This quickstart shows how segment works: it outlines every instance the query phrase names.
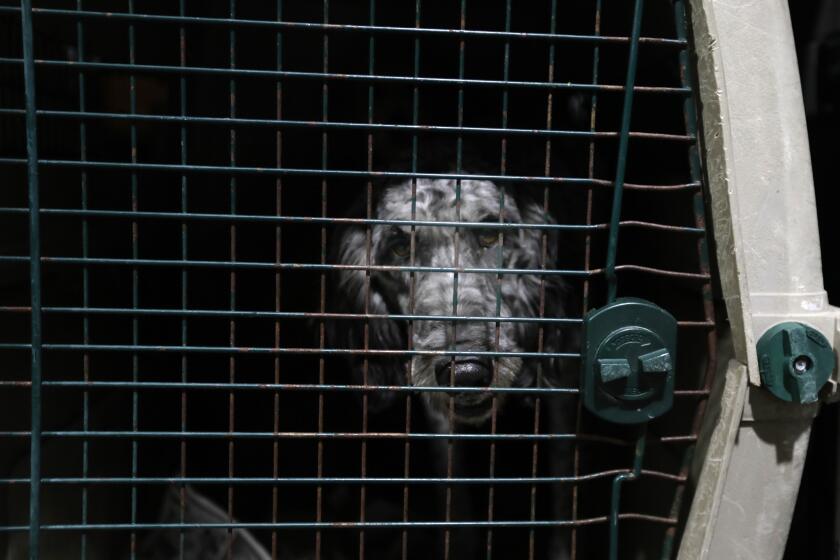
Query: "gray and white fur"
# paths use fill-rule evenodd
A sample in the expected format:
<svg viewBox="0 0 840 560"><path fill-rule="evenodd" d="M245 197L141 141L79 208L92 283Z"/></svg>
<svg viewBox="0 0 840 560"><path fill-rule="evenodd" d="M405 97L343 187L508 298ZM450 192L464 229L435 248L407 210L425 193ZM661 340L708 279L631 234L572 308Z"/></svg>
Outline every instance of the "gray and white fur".
<svg viewBox="0 0 840 560"><path fill-rule="evenodd" d="M488 228L415 225L412 260L411 226L384 224L348 227L338 236L334 251L337 263L359 267L383 265L470 269L555 269L558 243L556 231L536 228L492 228L493 223L553 224L555 220L535 202L519 194L518 190L482 180L455 181L446 179L417 179L414 193L411 179L381 187L375 196L373 218L390 221L485 222ZM416 355L408 357L368 357L366 368L361 355L354 358L353 370L357 382L371 385L456 386L525 387L534 386L540 366L544 384L556 384L559 368L553 359L526 359L505 354L492 359L481 353L559 352L562 346L559 328L528 322L454 321L429 318L413 321L412 350L476 352L477 356ZM563 317L565 287L558 275L425 271L390 271L343 268L334 284L339 312L354 313L476 317ZM454 393L454 425L449 425L449 396L453 393L423 392L423 397L430 419L443 432L461 425L482 425L491 415L490 392ZM375 319L368 322L368 349L408 350L407 320ZM364 324L352 321L334 321L330 326L331 343L337 347L364 348ZM385 407L394 395L384 391L372 396L369 404L373 409ZM497 408L504 406L504 394L497 395Z"/></svg>

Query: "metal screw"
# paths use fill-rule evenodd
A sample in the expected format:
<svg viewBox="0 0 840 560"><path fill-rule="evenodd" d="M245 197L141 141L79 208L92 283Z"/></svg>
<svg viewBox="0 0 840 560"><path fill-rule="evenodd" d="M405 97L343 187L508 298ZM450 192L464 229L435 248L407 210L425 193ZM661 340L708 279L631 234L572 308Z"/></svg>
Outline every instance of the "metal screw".
<svg viewBox="0 0 840 560"><path fill-rule="evenodd" d="M798 356L794 361L794 369L797 374L802 374L808 371L812 367L811 360L806 356Z"/></svg>

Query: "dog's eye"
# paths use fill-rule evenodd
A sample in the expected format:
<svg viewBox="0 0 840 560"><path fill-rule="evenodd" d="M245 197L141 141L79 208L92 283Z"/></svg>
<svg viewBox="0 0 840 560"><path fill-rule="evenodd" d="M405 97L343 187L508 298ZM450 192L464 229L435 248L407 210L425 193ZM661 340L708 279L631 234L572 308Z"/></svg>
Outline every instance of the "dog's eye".
<svg viewBox="0 0 840 560"><path fill-rule="evenodd" d="M480 245L485 248L488 248L494 245L498 242L499 232L491 229L487 229L485 230L479 230L477 233L477 239Z"/></svg>
<svg viewBox="0 0 840 560"><path fill-rule="evenodd" d="M403 236L393 240L390 245L390 250L394 256L401 258L407 258L410 254L410 240L406 237Z"/></svg>

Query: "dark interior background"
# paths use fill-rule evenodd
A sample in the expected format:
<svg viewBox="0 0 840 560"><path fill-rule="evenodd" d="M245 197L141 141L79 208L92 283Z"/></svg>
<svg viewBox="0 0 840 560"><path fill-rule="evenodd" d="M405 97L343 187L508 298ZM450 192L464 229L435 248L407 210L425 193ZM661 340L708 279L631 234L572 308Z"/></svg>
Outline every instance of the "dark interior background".
<svg viewBox="0 0 840 560"><path fill-rule="evenodd" d="M838 134L840 130L840 3L836 0L823 0L811 2L789 2L808 120L808 129L819 223L825 285L831 305L840 306L840 246L840 223L836 215L840 198L835 164L838 151ZM837 559L840 555L840 536L837 531L838 477L838 422L840 418L837 405L825 406L814 422L803 478L785 557L790 560L802 558Z"/></svg>
<svg viewBox="0 0 840 560"><path fill-rule="evenodd" d="M273 167L319 170L322 165L322 131L305 125L284 130L279 160L275 128L269 125L236 128L234 150L230 127L190 123L183 157L192 165ZM227 432L232 418L237 430L271 431L276 419L283 430L311 432L317 428L318 397L315 392L281 393L277 415L273 392L237 393L234 413L229 415L230 395L223 391L188 391L188 430ZM183 98L177 73L136 73L137 113L179 115L182 102L191 116L227 117L231 111L230 81L223 75L190 75ZM179 164L182 156L180 124L141 122L132 130L127 122L92 118L87 124L87 159L130 162L133 133L140 163ZM135 172L139 211L181 212L183 192L189 212L225 213L232 210L231 179L225 173L188 173L185 192L180 172ZM231 306L230 271L220 268L190 270L186 285L178 268L140 268L137 297L142 308L179 308L183 292L191 309L227 309ZM189 260L236 260L270 262L275 260L275 225L268 223L237 224L235 245L228 224L215 221L190 222L185 248ZM320 308L320 272L285 271L277 298L273 271L241 270L236 273L236 309L314 312ZM366 181L357 177L330 177L325 201L319 176L296 175L282 178L282 215L342 217L365 195ZM622 231L619 263L697 272L696 237L630 228ZM676 184L689 182L687 143L634 138L629 146L628 183ZM628 272L620 277L619 293L653 300L682 320L703 320L700 284ZM693 227L692 190L652 192L627 190L621 218ZM318 356L237 355L236 382L271 383L277 370L283 383L312 383L318 381ZM634 100L633 131L684 134L682 97L639 92ZM126 63L129 59L128 23L116 21L85 20L85 61ZM337 232L332 225L284 224L279 246L283 262L316 263ZM225 68L231 64L229 27L196 24L187 28L186 65ZM127 71L86 71L85 110L124 114L130 110ZM38 67L38 109L77 111L80 105L78 71L66 66ZM133 174L124 169L93 169L86 176L90 209L131 210ZM136 64L179 65L178 26L145 22L135 25ZM177 220L138 220L136 249L139 259L180 259L182 228ZM236 78L236 117L269 120L277 118L277 83L272 77ZM123 267L89 267L90 307L131 307L132 269ZM134 255L130 219L89 219L89 256L127 259ZM71 18L39 18L35 58L77 61L77 26ZM235 177L235 212L272 216L278 204L276 177L255 173ZM368 122L368 87L364 82L332 80L326 109L329 121ZM323 33L297 30L283 33L283 70L323 72ZM241 69L277 69L276 34L271 30L237 29L235 65ZM180 430L180 392L143 391L138 397L140 430ZM322 82L290 79L283 82L282 119L323 120ZM80 159L79 124L72 119L42 119L39 124L41 159ZM362 33L329 33L329 72L368 74L368 37ZM671 514L672 481L645 477L625 490L622 509L665 517ZM81 208L80 170L43 166L41 180L43 208ZM329 131L326 169L367 170L367 134L357 130ZM641 48L637 84L679 87L677 49L644 44ZM81 219L49 215L41 222L44 255L81 257ZM414 39L409 35L377 35L374 73L409 76L413 69ZM412 123L412 85L401 83L377 84L374 89L373 122ZM480 38L466 41L466 78L503 80L504 41ZM459 40L443 35L421 39L420 75L457 78ZM502 125L502 91L498 88L464 88L463 125L495 128ZM459 125L458 88L420 86L420 125ZM188 443L187 476L227 476L229 442L210 438ZM511 49L510 80L546 81L549 50L545 41L513 41ZM44 266L45 306L80 306L82 267ZM524 135L508 140L506 173L537 177L545 174L545 139ZM508 127L544 128L547 114L545 90L510 88ZM592 44L558 42L554 81L586 83L592 81ZM411 133L392 132L373 135L373 168L410 171ZM139 446L141 476L170 476L180 468L178 440L144 440ZM559 91L553 97L553 128L588 131L591 95ZM272 476L271 441L244 439L235 442L236 476ZM550 174L586 178L588 140L553 141ZM419 135L420 172L451 169L456 136L426 132ZM317 441L300 439L283 442L279 477L314 476ZM333 393L326 396L324 431L360 431L362 414L359 400ZM559 221L573 225L586 222L585 188L550 186L550 207ZM137 321L138 344L176 346L182 342L180 317L144 317ZM359 441L325 441L325 476L359 476ZM271 497L265 487L237 485L234 516L243 522L271 519ZM97 344L133 344L131 316L102 316L90 317L90 340ZM92 428L131 429L131 393L110 394L90 394L110 412L90 420ZM91 379L131 381L134 364L128 352L95 352L89 363ZM368 445L369 476L402 476L403 443L383 441ZM595 2L558 2L557 33L592 34ZM231 327L224 317L187 320L189 345L228 347ZM136 364L144 381L178 381L181 362L178 353L141 353ZM549 0L513 2L512 31L549 32ZM225 384L231 376L227 356L208 353L189 356L188 380ZM314 487L280 487L280 521L314 518ZM464 152L492 174L501 171L501 139L491 135L464 135ZM326 520L357 520L359 508L357 488L337 486L325 492ZM73 409L72 417L47 420L47 430L76 422L84 402L81 390L53 389L44 392L45 411ZM524 476L530 466L530 443L499 443L496 476ZM629 467L630 450L586 444L582 455L586 472ZM503 30L504 0L468 2L467 28ZM318 322L288 319L280 324L280 346L318 348ZM656 548L666 538L664 526L628 520L622 538L625 549ZM599 83L623 84L627 47L620 43L600 47ZM675 37L671 1L648 1L642 35ZM237 320L236 346L273 347L274 320ZM672 415L651 424L652 437L689 434L694 399L683 399ZM48 352L46 379L82 379L83 362L80 352ZM0 149L4 158L25 156L23 118L12 114L1 119ZM78 344L82 336L81 317L48 315L44 327L47 341ZM706 330L686 328L680 332L681 371L696 371L702 362ZM400 488L369 489L369 519L399 519ZM4 305L27 305L27 267L3 265ZM450 29L460 27L458 2L425 2L422 26ZM583 484L580 517L607 514L609 478ZM27 255L25 214L2 220L3 254ZM378 1L377 25L414 26L414 2ZM601 22L603 35L627 36L632 2L606 3ZM26 207L25 168L6 165L3 175L14 188L0 190L0 207ZM497 489L497 507L508 519L528 518L528 488ZM2 107L23 107L20 66L0 65ZM618 91L598 95L598 131L618 131L622 97ZM651 444L645 467L677 473L685 447ZM331 0L330 23L367 24L366 2ZM581 558L603 557L607 544L605 523L580 529ZM595 142L594 177L611 180L615 171L616 141L606 139ZM586 236L572 233L563 239L561 267L582 269ZM285 20L320 22L320 2L285 2ZM16 18L0 19L2 56L21 57ZM122 462L108 471L106 462L92 464L105 475L126 474L125 448L94 441L92 456L120 455ZM411 476L434 476L429 446L412 442ZM522 557L522 531L497 532L498 557ZM275 19L274 2L239 2L236 18ZM188 2L188 16L229 17L228 1ZM607 425L584 415L582 431L632 439L635 430ZM3 323L3 340L26 342L29 319L21 314ZM605 223L610 205L609 190L593 188L593 223ZM155 520L159 489L142 486L140 520ZM402 431L406 415L402 407L394 417L372 418L369 430ZM488 445L477 443L468 475L487 476ZM325 382L347 383L346 366L341 360L325 360ZM435 493L412 490L412 509L418 519L431 509ZM368 532L372 550L390 551L399 531ZM570 279L569 315L583 313L583 282ZM356 532L325 532L325 545L354 549ZM143 13L177 14L177 2L158 0L141 3ZM603 265L606 235L592 235L592 267ZM590 283L589 309L603 304L605 284L597 278ZM21 414L4 417L5 429L27 429L26 399ZM200 488L221 505L228 499L226 486ZM429 431L417 405L413 406L412 432ZM8 352L8 363L26 370L25 353ZM412 553L422 558L429 541L418 534ZM76 2L50 0L35 5L73 9ZM86 10L114 9L113 2L89 1ZM681 376L678 388L697 388L697 377ZM529 415L509 430L532 430ZM546 494L540 494L539 511L547 516ZM542 457L558 451L540 444ZM265 544L270 538L268 531L255 531ZM526 187L542 197L543 187Z"/></svg>

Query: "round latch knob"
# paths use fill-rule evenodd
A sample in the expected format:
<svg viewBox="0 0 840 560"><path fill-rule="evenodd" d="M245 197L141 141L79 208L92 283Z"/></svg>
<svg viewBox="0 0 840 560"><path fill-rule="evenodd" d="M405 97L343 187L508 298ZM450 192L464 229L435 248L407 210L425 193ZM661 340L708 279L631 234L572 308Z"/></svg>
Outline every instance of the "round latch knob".
<svg viewBox="0 0 840 560"><path fill-rule="evenodd" d="M646 422L663 414L672 407L676 350L676 322L670 314L652 303L634 298L624 298L587 315L584 324L583 364L581 385L584 405L597 416L616 423L631 424Z"/></svg>
<svg viewBox="0 0 840 560"><path fill-rule="evenodd" d="M764 333L758 342L757 347L760 374L763 385L776 397L787 402L812 403L819 399L819 392L828 380L834 366L834 355L828 340L818 331L801 323L787 322L775 326Z"/></svg>

